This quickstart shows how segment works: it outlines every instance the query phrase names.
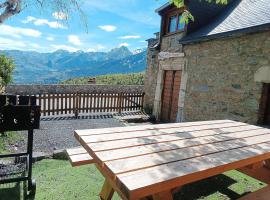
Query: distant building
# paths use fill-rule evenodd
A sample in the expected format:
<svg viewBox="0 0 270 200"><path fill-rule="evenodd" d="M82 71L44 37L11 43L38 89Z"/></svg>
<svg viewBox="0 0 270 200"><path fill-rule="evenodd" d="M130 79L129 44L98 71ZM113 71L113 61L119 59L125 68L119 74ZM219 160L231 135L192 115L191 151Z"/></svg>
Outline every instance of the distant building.
<svg viewBox="0 0 270 200"><path fill-rule="evenodd" d="M169 3L156 10L161 17L161 31L156 37L148 40L148 65L145 78L145 108L148 112L152 112L156 119L167 122L189 121L223 119L230 119L253 123L261 122L270 125L270 0L231 0L228 5L219 5L198 0L189 1L186 5L196 20L186 25L181 20L183 9L178 9L173 5Z"/></svg>

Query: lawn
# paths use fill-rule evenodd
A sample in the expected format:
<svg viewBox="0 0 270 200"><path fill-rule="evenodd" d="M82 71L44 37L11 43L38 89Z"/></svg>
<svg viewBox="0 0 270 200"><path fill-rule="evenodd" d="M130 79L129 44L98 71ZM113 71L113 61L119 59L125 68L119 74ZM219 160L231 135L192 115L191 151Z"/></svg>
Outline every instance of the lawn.
<svg viewBox="0 0 270 200"><path fill-rule="evenodd" d="M37 183L37 191L36 200L55 200L53 199L62 200L87 200L85 199L93 200L97 200L99 199L98 195L102 186L104 179L97 170L94 165L78 167L79 168L72 168L68 161L50 160L44 160L34 165L33 173ZM194 183L184 187L179 193L175 195L175 200L190 200L194 199L215 200L237 199L244 194L250 192L255 191L265 186L265 184L244 175L236 171L229 171L229 172ZM118 195L114 195L114 200L118 200L119 199ZM3 194L0 189L0 198ZM10 194L8 200L12 200Z"/></svg>
<svg viewBox="0 0 270 200"><path fill-rule="evenodd" d="M20 135L13 132L8 132L4 134L0 133L0 154L2 154L9 153L11 151L6 147L9 145L13 145L17 143L18 141L22 140L22 137Z"/></svg>

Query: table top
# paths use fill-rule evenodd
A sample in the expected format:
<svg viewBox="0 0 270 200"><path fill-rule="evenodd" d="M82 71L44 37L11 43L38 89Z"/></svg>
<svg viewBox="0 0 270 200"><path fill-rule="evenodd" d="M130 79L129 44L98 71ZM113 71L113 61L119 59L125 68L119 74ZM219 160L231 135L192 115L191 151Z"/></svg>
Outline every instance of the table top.
<svg viewBox="0 0 270 200"><path fill-rule="evenodd" d="M167 190L189 183L209 177L233 169L237 169L270 158L270 130L265 128L229 120L217 120L215 121L207 121L151 125L83 130L75 130L75 137L94 159L99 168L105 176L111 180L123 195L128 199L134 199L146 196L162 191Z"/></svg>

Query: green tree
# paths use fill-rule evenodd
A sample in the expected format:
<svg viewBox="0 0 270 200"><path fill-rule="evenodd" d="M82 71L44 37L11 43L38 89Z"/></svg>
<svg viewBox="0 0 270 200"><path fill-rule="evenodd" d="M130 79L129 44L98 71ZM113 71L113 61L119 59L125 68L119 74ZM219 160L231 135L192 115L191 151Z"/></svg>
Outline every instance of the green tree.
<svg viewBox="0 0 270 200"><path fill-rule="evenodd" d="M85 25L87 29L87 27L86 18L84 14L81 9L81 2L84 2L84 0L0 0L0 25L6 21L9 18L19 13L25 9L29 6L32 6L38 10L38 12L41 10L49 10L68 16L67 14L78 13L83 20L82 21Z"/></svg>
<svg viewBox="0 0 270 200"><path fill-rule="evenodd" d="M6 85L11 82L12 82L12 74L15 67L13 60L9 58L4 55L0 55L0 93Z"/></svg>
<svg viewBox="0 0 270 200"><path fill-rule="evenodd" d="M182 18L183 22L187 23L191 20L194 21L194 16L193 18L192 13L189 12L189 11L185 9L185 0L170 0L170 2L174 4L176 7L180 8L184 8L183 16ZM228 3L228 0L203 0L209 3L215 2L217 4L222 4L224 5Z"/></svg>

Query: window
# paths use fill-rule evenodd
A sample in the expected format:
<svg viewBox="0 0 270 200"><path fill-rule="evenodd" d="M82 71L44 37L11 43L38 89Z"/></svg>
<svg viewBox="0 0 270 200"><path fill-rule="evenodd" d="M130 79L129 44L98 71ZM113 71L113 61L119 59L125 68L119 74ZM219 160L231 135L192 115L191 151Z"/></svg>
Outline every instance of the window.
<svg viewBox="0 0 270 200"><path fill-rule="evenodd" d="M180 30L184 30L185 28L185 23L186 22L182 21L183 16L181 15L179 15L178 18L178 25L177 30L179 31Z"/></svg>
<svg viewBox="0 0 270 200"><path fill-rule="evenodd" d="M177 16L172 16L171 18L170 16L169 23L169 33L174 32L176 31L177 25Z"/></svg>
<svg viewBox="0 0 270 200"><path fill-rule="evenodd" d="M182 14L180 13L181 14L177 14L169 17L168 20L168 26L167 33L172 33L180 31L183 31L185 28L185 22L182 22Z"/></svg>

